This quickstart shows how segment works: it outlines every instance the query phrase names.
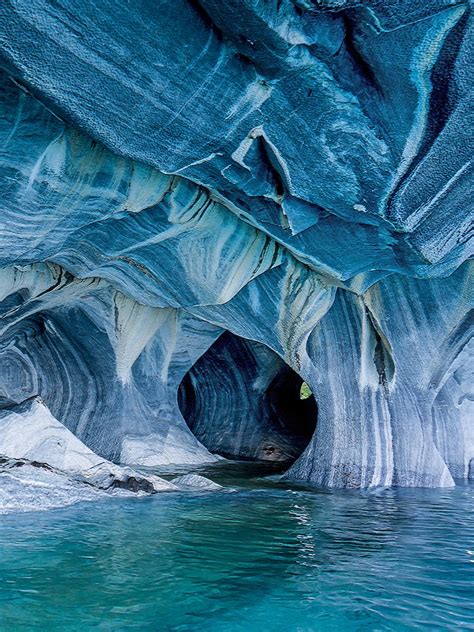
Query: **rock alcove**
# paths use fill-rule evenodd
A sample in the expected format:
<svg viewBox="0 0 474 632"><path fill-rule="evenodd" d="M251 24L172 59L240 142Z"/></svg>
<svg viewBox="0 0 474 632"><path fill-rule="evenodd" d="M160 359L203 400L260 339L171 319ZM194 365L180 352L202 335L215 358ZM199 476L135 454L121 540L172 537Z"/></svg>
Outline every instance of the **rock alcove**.
<svg viewBox="0 0 474 632"><path fill-rule="evenodd" d="M274 462L287 467L299 457L312 438L317 422L317 405L313 394L304 389L302 379L273 352L262 344L246 340L226 331L196 363L184 378L179 390L179 405L185 420L196 438L211 452L232 459Z"/></svg>

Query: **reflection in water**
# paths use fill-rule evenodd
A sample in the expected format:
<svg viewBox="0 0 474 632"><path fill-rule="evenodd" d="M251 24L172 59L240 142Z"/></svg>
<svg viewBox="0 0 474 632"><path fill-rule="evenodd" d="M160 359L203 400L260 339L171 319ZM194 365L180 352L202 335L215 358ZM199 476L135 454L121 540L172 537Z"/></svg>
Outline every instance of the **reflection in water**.
<svg viewBox="0 0 474 632"><path fill-rule="evenodd" d="M214 470L214 480L232 480L235 491L191 494L163 494L144 499L110 500L42 513L3 516L1 527L1 629L10 630L277 630L333 630L474 629L474 486L461 486L451 490L393 490L370 493L311 491L253 477L257 472L248 468L246 479L237 479L234 472Z"/></svg>

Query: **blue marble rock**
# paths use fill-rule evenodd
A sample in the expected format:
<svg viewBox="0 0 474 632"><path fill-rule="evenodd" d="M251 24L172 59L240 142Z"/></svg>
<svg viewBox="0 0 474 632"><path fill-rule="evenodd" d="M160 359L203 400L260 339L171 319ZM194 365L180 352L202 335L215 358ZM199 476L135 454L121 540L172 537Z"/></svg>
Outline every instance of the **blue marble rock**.
<svg viewBox="0 0 474 632"><path fill-rule="evenodd" d="M12 415L29 398L40 396L51 415L101 458L132 466L197 465L222 458L268 458L294 460L285 476L317 485L339 487L401 486L447 486L474 477L472 286L473 25L470 4L460 1L285 0L277 2L217 0L136 1L4 0L0 7L0 204L0 408ZM304 379L315 396L312 413L302 412L297 387ZM191 399L182 385L195 380Z"/></svg>
<svg viewBox="0 0 474 632"><path fill-rule="evenodd" d="M300 455L313 435L317 417L317 406L313 397L301 398L302 379L285 364L279 356L265 345L241 338L225 332L195 364L181 384L178 401L181 410L193 434L210 450L228 458L275 462L288 465Z"/></svg>

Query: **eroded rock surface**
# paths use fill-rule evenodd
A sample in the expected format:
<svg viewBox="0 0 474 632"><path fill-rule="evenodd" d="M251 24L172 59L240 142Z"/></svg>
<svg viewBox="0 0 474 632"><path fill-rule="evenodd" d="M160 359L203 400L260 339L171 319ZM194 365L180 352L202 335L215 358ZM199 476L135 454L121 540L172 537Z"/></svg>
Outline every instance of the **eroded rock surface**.
<svg viewBox="0 0 474 632"><path fill-rule="evenodd" d="M29 461L25 459L16 459L0 456L0 515L15 512L41 511L58 508L85 501L97 501L105 497L109 493L77 480L62 472L43 463Z"/></svg>
<svg viewBox="0 0 474 632"><path fill-rule="evenodd" d="M35 398L12 409L0 410L0 445L7 460L0 466L10 470L23 464L57 474L66 474L72 479L101 490L121 489L151 493L173 489L173 486L157 476L142 474L127 467L119 466L101 458L86 446L65 427L53 417L48 409L39 399ZM12 466L12 459L17 462Z"/></svg>
<svg viewBox="0 0 474 632"><path fill-rule="evenodd" d="M205 414L188 426L177 403L182 380L213 345L230 334L264 346L309 385L318 404L316 431L287 476L319 485L361 487L378 485L445 486L474 476L474 448L472 374L472 114L473 28L470 4L451 0L366 2L287 0L281 2L186 0L129 3L125 0L71 3L66 0L5 0L0 6L0 186L2 221L0 240L0 406L9 408L39 394L53 416L100 458L137 465L198 464L217 459L189 429L198 424L211 450L219 448L224 419L214 409L207 430ZM242 393L265 368L264 353L254 361L252 380L237 360L230 373L243 379L224 381L225 396L213 385L202 412L227 399L226 410L238 411ZM260 418L252 430L259 441L247 441L258 400L249 396L245 419L232 418L225 440L236 455L266 440Z"/></svg>
<svg viewBox="0 0 474 632"><path fill-rule="evenodd" d="M227 332L218 339L193 367L183 382L179 392L180 407L187 422L194 435L211 451L229 458L288 463L295 460L307 445L314 431L317 418L317 407L313 397L304 401L300 398L302 379L284 363L280 357L263 344L236 337Z"/></svg>

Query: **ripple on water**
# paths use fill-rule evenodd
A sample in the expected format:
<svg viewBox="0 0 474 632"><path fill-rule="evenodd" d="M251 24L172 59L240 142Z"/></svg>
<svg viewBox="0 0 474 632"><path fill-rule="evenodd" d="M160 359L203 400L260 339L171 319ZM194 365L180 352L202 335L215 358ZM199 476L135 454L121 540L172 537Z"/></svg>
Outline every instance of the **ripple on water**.
<svg viewBox="0 0 474 632"><path fill-rule="evenodd" d="M474 629L474 486L467 485L448 490L389 490L375 493L311 491L265 483L251 476L245 482L234 479L235 493L164 494L144 499L110 499L42 513L3 516L0 529L2 551L1 564L0 626L2 630L72 630L301 630L445 630Z"/></svg>

